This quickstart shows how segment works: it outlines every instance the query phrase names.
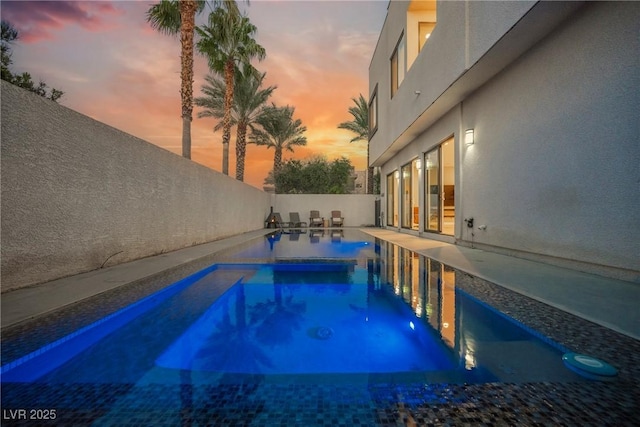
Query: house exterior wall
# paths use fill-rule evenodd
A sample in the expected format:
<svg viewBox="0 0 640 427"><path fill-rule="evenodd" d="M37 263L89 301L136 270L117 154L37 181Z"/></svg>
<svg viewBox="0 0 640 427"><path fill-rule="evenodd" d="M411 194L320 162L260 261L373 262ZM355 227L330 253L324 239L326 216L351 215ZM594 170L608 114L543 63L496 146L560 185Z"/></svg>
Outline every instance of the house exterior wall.
<svg viewBox="0 0 640 427"><path fill-rule="evenodd" d="M370 88L378 87L378 130L371 139L372 164L381 166L382 193L387 195L386 176L416 157L420 157L451 135L455 137L456 177L456 221L453 236L444 236L424 231L424 223L417 234L531 258L634 281L640 281L640 230L637 213L640 209L640 130L637 113L640 109L640 42L637 36L640 4L632 2L572 3L542 2L438 2L438 26L410 70L393 100L380 96L381 88L388 85L389 53L383 51L383 39L406 24L401 5L392 2L370 70ZM446 22L475 35L464 41L434 38ZM449 61L440 62L443 71L428 73L430 58L426 48L433 44L433 51L451 49ZM562 19L552 26L539 18L551 12L550 6L562 11ZM467 147L462 140L465 129L475 129L475 143ZM469 230L462 219L474 217L475 227ZM424 209L424 187L419 205ZM525 32L529 44L520 43Z"/></svg>
<svg viewBox="0 0 640 427"><path fill-rule="evenodd" d="M1 219L2 291L47 281L99 268L106 262L111 265L214 240L263 227L271 202L268 194L50 101L2 81L2 127L1 164L2 214Z"/></svg>
<svg viewBox="0 0 640 427"><path fill-rule="evenodd" d="M407 12L410 2L391 0L387 17L375 50L370 67L370 96L377 86L378 108L378 130L370 141L370 158L376 160L387 151L396 151L392 145L407 129L410 125L447 91L449 87L489 50L511 25L515 24L535 2L438 2L437 24L429 40L415 60L409 62L410 67L395 96L391 99L391 74L389 61L402 34L413 39L413 34L407 26ZM413 13L409 22L414 24L419 20ZM409 50L408 55L417 54ZM441 114L450 109L449 105ZM472 12L478 16L471 16Z"/></svg>
<svg viewBox="0 0 640 427"><path fill-rule="evenodd" d="M425 159L423 154L435 148L442 142L453 136L455 145L455 157L459 158L460 154L459 149L460 145L458 141L459 113L458 109L454 108L441 117L442 118L416 137L411 143L401 149L401 151L381 167L381 186L383 195L389 194L386 184L386 177L396 171L400 171L402 166L416 158ZM425 191L424 190L424 176L420 176L421 183L419 205L424 206ZM453 243L455 239L440 235L430 235L430 237ZM400 224L397 228L398 231L405 231L416 235L425 233L409 230L403 230ZM459 173L455 176L456 188L461 185ZM386 207L386 203L382 202L382 208L385 218L387 218ZM458 218L456 221L456 230L460 229L460 225L462 221ZM420 231L424 229L423 217L421 219Z"/></svg>

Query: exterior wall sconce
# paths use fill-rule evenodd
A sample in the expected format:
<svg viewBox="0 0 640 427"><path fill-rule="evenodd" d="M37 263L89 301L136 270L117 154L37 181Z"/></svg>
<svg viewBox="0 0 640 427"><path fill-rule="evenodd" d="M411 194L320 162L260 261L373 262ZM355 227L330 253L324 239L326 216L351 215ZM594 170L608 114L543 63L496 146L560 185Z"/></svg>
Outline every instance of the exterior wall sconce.
<svg viewBox="0 0 640 427"><path fill-rule="evenodd" d="M467 129L465 132L465 136L464 141L466 145L470 145L474 144L474 129Z"/></svg>
<svg viewBox="0 0 640 427"><path fill-rule="evenodd" d="M415 95L420 95L421 93L421 91L420 90L416 90L414 91Z"/></svg>

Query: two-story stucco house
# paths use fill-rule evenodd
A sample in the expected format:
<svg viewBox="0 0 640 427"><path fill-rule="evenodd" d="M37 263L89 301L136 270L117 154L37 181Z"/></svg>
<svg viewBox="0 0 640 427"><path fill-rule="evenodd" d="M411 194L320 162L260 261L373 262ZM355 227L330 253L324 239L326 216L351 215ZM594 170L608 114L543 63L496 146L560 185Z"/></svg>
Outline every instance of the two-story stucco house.
<svg viewBox="0 0 640 427"><path fill-rule="evenodd" d="M640 272L640 2L442 1L392 1L369 68L370 162L381 169L382 225L406 233L558 264L638 282Z"/></svg>

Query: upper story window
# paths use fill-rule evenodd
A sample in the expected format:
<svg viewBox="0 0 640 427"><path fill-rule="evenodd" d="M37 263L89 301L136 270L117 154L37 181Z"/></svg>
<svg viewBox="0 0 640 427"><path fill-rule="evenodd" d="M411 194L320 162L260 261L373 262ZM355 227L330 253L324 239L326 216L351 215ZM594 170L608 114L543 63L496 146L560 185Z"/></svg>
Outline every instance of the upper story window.
<svg viewBox="0 0 640 427"><path fill-rule="evenodd" d="M432 32L435 27L436 23L434 22L419 22L418 27L419 25L418 36L418 47L420 51L431 35Z"/></svg>
<svg viewBox="0 0 640 427"><path fill-rule="evenodd" d="M368 116L369 126L369 139L377 130L378 113L377 96L377 84L371 96L368 107L368 111L369 117Z"/></svg>
<svg viewBox="0 0 640 427"><path fill-rule="evenodd" d="M431 40L431 36L435 30L437 22L437 2L434 0L412 0L408 6L406 19L407 69L410 69L419 54L427 43Z"/></svg>
<svg viewBox="0 0 640 427"><path fill-rule="evenodd" d="M404 34L403 32L400 38L391 58L391 97L393 97L397 91L405 76L406 66L406 48Z"/></svg>

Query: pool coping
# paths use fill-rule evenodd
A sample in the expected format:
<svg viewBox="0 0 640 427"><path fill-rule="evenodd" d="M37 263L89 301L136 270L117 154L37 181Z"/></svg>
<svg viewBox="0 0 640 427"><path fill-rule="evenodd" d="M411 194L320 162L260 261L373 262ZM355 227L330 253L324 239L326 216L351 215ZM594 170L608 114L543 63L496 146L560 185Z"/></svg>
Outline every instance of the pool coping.
<svg viewBox="0 0 640 427"><path fill-rule="evenodd" d="M176 277L175 269L185 276L206 267L210 259L218 252L267 234L274 230L260 229L199 245L190 247L109 267L54 280L49 282L8 291L0 295L1 313L1 329L5 329L95 296L123 286L164 277Z"/></svg>

